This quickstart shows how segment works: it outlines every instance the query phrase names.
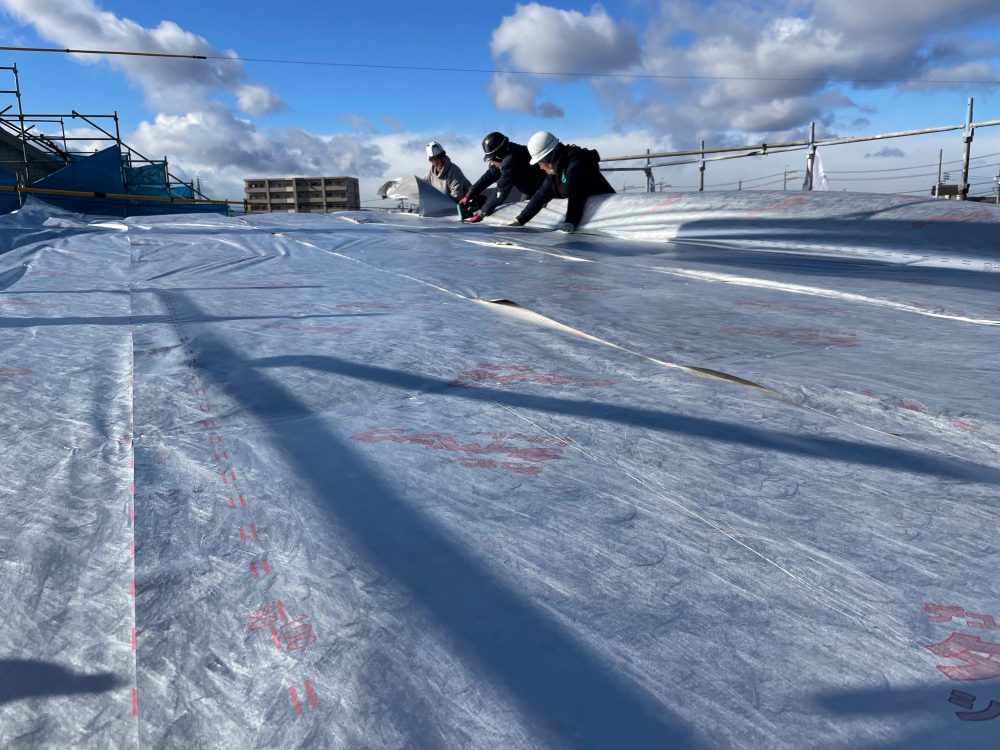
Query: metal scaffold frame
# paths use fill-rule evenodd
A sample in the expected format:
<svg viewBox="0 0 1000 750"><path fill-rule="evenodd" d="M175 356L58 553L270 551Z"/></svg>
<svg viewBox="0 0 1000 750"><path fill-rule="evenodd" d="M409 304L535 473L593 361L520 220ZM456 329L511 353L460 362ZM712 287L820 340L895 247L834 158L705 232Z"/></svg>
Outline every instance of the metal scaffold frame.
<svg viewBox="0 0 1000 750"><path fill-rule="evenodd" d="M0 95L14 96L15 101L0 109L0 141L9 148L0 156L0 166L16 176L16 186L0 187L0 190L16 191L19 205L23 205L25 194L34 193L71 197L113 198L122 200L127 215L129 201L177 202L187 204L226 204L243 202L210 199L200 191L200 185L182 179L171 172L167 158L155 159L148 157L122 140L117 110L110 114L82 114L74 109L67 113L29 113L24 110L19 72L16 65L0 66L0 70L11 72L14 88L0 91ZM39 180L97 152L116 145L122 155L120 167L122 183L128 185L128 170L146 167L161 167L164 196L135 194L127 190L120 194L110 192L99 185L90 186L93 190L56 190L33 187ZM67 122L83 122L91 131L83 135L67 130ZM15 149L18 153L18 158L12 158Z"/></svg>

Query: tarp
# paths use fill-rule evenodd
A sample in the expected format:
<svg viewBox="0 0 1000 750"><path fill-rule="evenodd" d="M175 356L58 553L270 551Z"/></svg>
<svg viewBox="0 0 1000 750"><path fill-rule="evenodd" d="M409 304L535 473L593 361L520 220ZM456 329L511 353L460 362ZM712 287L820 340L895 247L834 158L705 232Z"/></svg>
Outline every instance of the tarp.
<svg viewBox="0 0 1000 750"><path fill-rule="evenodd" d="M17 193L5 190L0 192L0 214L9 212L17 209L20 205ZM3 167L0 167L0 186L7 187L15 187L17 184L16 176L10 171Z"/></svg>
<svg viewBox="0 0 1000 750"><path fill-rule="evenodd" d="M408 201L418 206L418 215L425 217L458 217L456 201L435 188L423 179L411 175L390 180L382 184L377 191L378 195L383 198ZM515 188L508 194L505 204L514 204L522 200L523 196L520 191Z"/></svg>
<svg viewBox="0 0 1000 750"><path fill-rule="evenodd" d="M0 634L0 747L629 748L994 749L1000 700L997 500L1000 483L1000 305L1000 263L993 207L829 193L790 204L787 194L741 194L595 200L581 234L546 231L561 218L558 202L521 230L400 214L140 217L117 222L56 213L36 203L0 220L0 433L5 473L0 489L0 586L8 604Z"/></svg>
<svg viewBox="0 0 1000 750"><path fill-rule="evenodd" d="M395 200L406 200L418 206L419 216L430 217L457 216L457 205L455 200L438 190L422 179L411 175L387 181L378 189L377 193L380 197Z"/></svg>
<svg viewBox="0 0 1000 750"><path fill-rule="evenodd" d="M32 184L33 188L100 193L121 194L125 192L122 171L122 154L120 148L114 145L85 158L80 159L41 179ZM124 200L98 197L46 195L45 200L52 205L84 213L112 215L123 215Z"/></svg>

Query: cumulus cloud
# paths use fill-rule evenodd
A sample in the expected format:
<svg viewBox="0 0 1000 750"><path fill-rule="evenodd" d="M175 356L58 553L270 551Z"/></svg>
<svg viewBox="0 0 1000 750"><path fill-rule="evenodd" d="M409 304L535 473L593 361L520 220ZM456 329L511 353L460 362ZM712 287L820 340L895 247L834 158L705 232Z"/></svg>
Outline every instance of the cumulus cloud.
<svg viewBox="0 0 1000 750"><path fill-rule="evenodd" d="M258 116L277 112L284 108L284 104L280 98L264 86L248 84L237 88L236 93L238 106L241 111L254 116Z"/></svg>
<svg viewBox="0 0 1000 750"><path fill-rule="evenodd" d="M368 138L357 135L318 136L296 128L273 131L260 131L250 122L235 118L223 105L217 105L183 115L159 114L153 122L143 122L129 138L129 143L141 152L169 154L172 172L188 179L198 174L223 195L237 197L243 193L243 179L255 177L301 175L380 177L390 166L383 158L381 149Z"/></svg>
<svg viewBox="0 0 1000 750"><path fill-rule="evenodd" d="M950 85L942 81L997 80L996 62L1000 55L997 42L973 38L969 32L1000 18L1000 5L993 0L952 0L947 3L913 3L908 0L812 0L806 2L767 0L747 4L741 0L716 0L708 5L698 0L664 1L643 32L641 65L630 70L662 78L637 82L606 80L593 85L621 128L639 124L665 129L688 146L702 138L721 145L728 140L773 139L774 134L804 129L812 119L830 125L836 120L851 121L857 113L872 113L849 99L834 100L829 95L839 87L937 91ZM925 82L902 84L903 80Z"/></svg>
<svg viewBox="0 0 1000 750"><path fill-rule="evenodd" d="M564 115L563 109L551 101L535 102L543 87L543 82L535 77L498 74L493 77L488 86L496 107L501 110L525 112L544 118L558 118Z"/></svg>
<svg viewBox="0 0 1000 750"><path fill-rule="evenodd" d="M213 197L239 198L243 192L243 180L250 177L296 175L346 175L379 179L391 167L378 144L360 134L318 135L296 128L263 131L223 102L231 96L239 111L255 117L282 109L282 100L267 87L248 81L243 65L233 52L220 53L207 40L167 20L150 29L101 9L93 0L0 0L0 6L21 22L32 25L39 36L66 47L221 56L227 59L201 61L158 58L75 56L82 65L105 63L142 88L148 105L158 112L152 121L143 122L124 139L140 153L167 154L171 172L184 180L198 177L210 186ZM369 133L375 129L353 114L342 118Z"/></svg>
<svg viewBox="0 0 1000 750"><path fill-rule="evenodd" d="M240 94L248 86L244 67L233 51L220 52L202 37L183 29L172 21L164 21L152 29L103 10L92 0L2 0L2 4L13 17L34 27L39 35L55 43L71 48L89 48L217 57L225 59L194 60L147 57L79 55L75 57L83 64L98 64L102 61L123 73L142 88L150 107L163 112L182 112L199 108L218 92L233 92L250 107L264 107L264 111L273 111L281 105L277 96L258 86Z"/></svg>
<svg viewBox="0 0 1000 750"><path fill-rule="evenodd" d="M905 154L901 149L892 147L884 147L878 151L870 153L866 153L864 158L901 158L905 156Z"/></svg>
<svg viewBox="0 0 1000 750"><path fill-rule="evenodd" d="M528 112L544 118L562 117L563 110L553 102L535 102L546 80L569 80L577 78L580 73L606 73L625 70L639 61L638 35L632 25L616 23L601 6L595 5L588 15L575 10L563 10L535 3L524 4L518 4L513 15L505 17L491 36L490 49L497 62L518 72L539 74L538 78L501 74L495 75L489 87L498 109Z"/></svg>

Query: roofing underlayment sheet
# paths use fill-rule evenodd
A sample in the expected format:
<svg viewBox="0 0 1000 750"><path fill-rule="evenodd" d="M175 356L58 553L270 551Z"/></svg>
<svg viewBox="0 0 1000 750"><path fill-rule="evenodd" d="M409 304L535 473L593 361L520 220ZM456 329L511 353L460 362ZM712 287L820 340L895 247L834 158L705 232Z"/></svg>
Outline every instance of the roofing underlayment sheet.
<svg viewBox="0 0 1000 750"><path fill-rule="evenodd" d="M986 749L1000 744L1000 210L993 206L870 195L742 193L611 196L590 202L583 234L552 233L566 205L556 201L524 229L502 227L520 207L508 206L479 226L402 214L167 216L109 220L70 214L35 202L0 220L0 510L0 587L6 603L0 634L0 746L24 748L551 748Z"/></svg>

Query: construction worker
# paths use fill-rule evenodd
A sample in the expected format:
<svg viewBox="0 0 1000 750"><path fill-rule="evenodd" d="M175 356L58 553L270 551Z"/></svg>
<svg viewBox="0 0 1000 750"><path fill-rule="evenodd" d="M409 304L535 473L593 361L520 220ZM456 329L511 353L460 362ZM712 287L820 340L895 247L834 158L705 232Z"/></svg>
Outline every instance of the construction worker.
<svg viewBox="0 0 1000 750"><path fill-rule="evenodd" d="M530 167L528 150L525 146L510 141L507 136L499 132L491 132L484 137L482 144L485 159L490 165L486 172L476 181L459 202L460 206L472 211L470 215L462 220L474 223L479 221L493 213L496 208L505 201L514 187L526 196L533 195L540 187L544 179L544 174ZM483 201L481 193L495 183L497 187L487 193L484 201L477 206L477 201Z"/></svg>
<svg viewBox="0 0 1000 750"><path fill-rule="evenodd" d="M456 202L468 192L470 183L460 168L451 161L443 147L435 140L426 145L427 158L430 163L430 168L424 180L441 192L453 198Z"/></svg>
<svg viewBox="0 0 1000 750"><path fill-rule="evenodd" d="M508 226L522 226L528 222L553 198L568 198L567 212L559 231L574 232L581 220L587 199L591 196L616 192L599 170L599 155L597 151L576 146L563 144L549 131L538 131L529 140L527 149L530 155L530 164L538 166L547 176L542 185L531 197L528 204Z"/></svg>

